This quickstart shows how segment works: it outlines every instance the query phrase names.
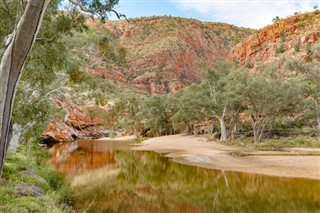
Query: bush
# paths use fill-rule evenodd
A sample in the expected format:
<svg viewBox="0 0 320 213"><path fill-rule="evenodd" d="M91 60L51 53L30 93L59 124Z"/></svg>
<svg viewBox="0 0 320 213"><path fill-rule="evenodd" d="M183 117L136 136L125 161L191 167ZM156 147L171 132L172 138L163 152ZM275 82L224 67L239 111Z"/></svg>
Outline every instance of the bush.
<svg viewBox="0 0 320 213"><path fill-rule="evenodd" d="M245 66L247 66L245 67L249 69L253 68L254 65L253 64L251 61L248 61Z"/></svg>
<svg viewBox="0 0 320 213"><path fill-rule="evenodd" d="M280 46L275 49L275 54L277 57L280 53L281 54L285 52L285 48L284 44L281 44Z"/></svg>
<svg viewBox="0 0 320 213"><path fill-rule="evenodd" d="M298 42L294 47L295 52L299 52L300 50L300 44Z"/></svg>
<svg viewBox="0 0 320 213"><path fill-rule="evenodd" d="M286 34L282 29L279 33L280 37L282 42L284 42L286 38Z"/></svg>
<svg viewBox="0 0 320 213"><path fill-rule="evenodd" d="M305 50L308 52L312 51L311 50L311 45L308 41L305 47Z"/></svg>
<svg viewBox="0 0 320 213"><path fill-rule="evenodd" d="M303 23L302 21L298 22L298 26L297 24L298 28L302 28L304 26L304 22Z"/></svg>

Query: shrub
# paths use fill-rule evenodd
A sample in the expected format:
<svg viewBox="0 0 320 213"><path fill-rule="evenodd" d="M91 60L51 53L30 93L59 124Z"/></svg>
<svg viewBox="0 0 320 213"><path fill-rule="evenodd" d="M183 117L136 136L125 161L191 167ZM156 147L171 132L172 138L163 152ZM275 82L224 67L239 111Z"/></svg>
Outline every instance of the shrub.
<svg viewBox="0 0 320 213"><path fill-rule="evenodd" d="M277 16L271 20L275 23L276 23L280 21L282 19L278 16Z"/></svg>
<svg viewBox="0 0 320 213"><path fill-rule="evenodd" d="M300 50L300 44L298 43L296 44L295 44L294 48L295 52L299 52Z"/></svg>
<svg viewBox="0 0 320 213"><path fill-rule="evenodd" d="M311 45L308 41L305 47L305 50L308 52L312 51L311 50Z"/></svg>
<svg viewBox="0 0 320 213"><path fill-rule="evenodd" d="M279 33L280 37L282 42L284 42L286 38L286 34L282 29Z"/></svg>
<svg viewBox="0 0 320 213"><path fill-rule="evenodd" d="M249 69L253 68L254 65L253 64L251 61L248 61L245 66L247 66L245 67Z"/></svg>
<svg viewBox="0 0 320 213"><path fill-rule="evenodd" d="M299 27L297 28L302 28L304 26L304 22L300 21L299 21L297 26Z"/></svg>
<svg viewBox="0 0 320 213"><path fill-rule="evenodd" d="M275 54L277 57L280 53L281 54L285 52L285 48L284 44L281 44L280 46L275 49Z"/></svg>

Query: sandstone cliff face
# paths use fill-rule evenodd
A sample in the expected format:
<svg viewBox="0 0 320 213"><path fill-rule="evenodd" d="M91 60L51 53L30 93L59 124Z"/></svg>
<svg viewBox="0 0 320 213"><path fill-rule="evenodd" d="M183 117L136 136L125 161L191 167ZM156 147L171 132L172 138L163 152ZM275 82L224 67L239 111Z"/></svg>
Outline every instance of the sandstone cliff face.
<svg viewBox="0 0 320 213"><path fill-rule="evenodd" d="M316 12L293 16L275 23L260 30L256 33L246 38L232 49L228 56L230 60L236 59L243 64L250 62L254 65L260 62L275 60L281 55L286 56L293 56L298 59L308 60L307 50L308 46L314 44L319 40L320 34L320 12Z"/></svg>
<svg viewBox="0 0 320 213"><path fill-rule="evenodd" d="M231 25L219 23L204 23L196 20L168 17L149 17L151 18L133 19L126 21L107 21L104 25L112 34L113 39L127 50L126 66L120 66L116 64L106 64L86 71L92 74L97 73L105 78L122 81L134 85L138 88L151 93L167 93L178 90L183 87L200 81L199 71L200 67L199 62L210 66L217 57L226 57L232 46L255 31L243 28L239 28ZM100 24L94 20L90 19L89 24L94 27Z"/></svg>

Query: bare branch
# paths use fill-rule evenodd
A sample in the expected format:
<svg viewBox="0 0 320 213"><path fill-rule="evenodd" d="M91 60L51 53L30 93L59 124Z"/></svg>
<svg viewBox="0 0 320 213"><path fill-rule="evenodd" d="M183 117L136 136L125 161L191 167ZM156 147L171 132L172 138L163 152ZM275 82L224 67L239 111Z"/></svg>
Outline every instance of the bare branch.
<svg viewBox="0 0 320 213"><path fill-rule="evenodd" d="M100 59L93 63L90 67L92 68L98 63L102 61L103 61L104 56L106 55L107 51L103 52L103 53Z"/></svg>

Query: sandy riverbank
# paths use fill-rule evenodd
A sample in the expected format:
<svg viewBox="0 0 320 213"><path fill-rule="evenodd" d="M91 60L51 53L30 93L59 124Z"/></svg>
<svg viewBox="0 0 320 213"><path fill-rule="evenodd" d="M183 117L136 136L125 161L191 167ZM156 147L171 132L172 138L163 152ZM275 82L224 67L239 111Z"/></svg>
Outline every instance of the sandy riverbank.
<svg viewBox="0 0 320 213"><path fill-rule="evenodd" d="M105 137L97 139L95 140L101 140L116 141L125 141L132 140L136 138L135 136L124 136L122 137L115 137L111 138L109 137Z"/></svg>
<svg viewBox="0 0 320 213"><path fill-rule="evenodd" d="M320 179L320 149L305 149L301 148L297 149L289 149L286 151L262 151L246 148L231 147L222 145L215 142L207 142L203 139L198 137L190 136L173 135L154 138L144 141L139 146L132 148L136 150L146 150L167 153L167 156L173 158L177 161L186 164L199 166L214 169L262 174L269 175L278 176Z"/></svg>

